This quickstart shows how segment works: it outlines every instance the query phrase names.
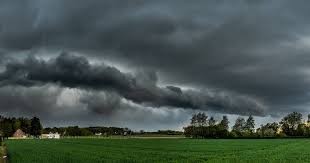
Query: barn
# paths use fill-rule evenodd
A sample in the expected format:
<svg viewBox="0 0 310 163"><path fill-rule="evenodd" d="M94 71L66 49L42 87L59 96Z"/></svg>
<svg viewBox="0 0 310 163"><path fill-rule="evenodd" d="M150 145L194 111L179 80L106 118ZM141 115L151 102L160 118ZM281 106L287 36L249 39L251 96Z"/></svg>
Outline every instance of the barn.
<svg viewBox="0 0 310 163"><path fill-rule="evenodd" d="M13 135L14 138L26 138L27 137L25 133L20 129L18 129L18 131L17 129Z"/></svg>

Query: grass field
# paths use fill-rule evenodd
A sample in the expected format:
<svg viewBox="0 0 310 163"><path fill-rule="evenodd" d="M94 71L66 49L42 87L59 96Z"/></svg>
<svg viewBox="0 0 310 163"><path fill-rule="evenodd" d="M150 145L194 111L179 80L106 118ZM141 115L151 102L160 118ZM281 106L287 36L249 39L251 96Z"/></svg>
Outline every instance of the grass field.
<svg viewBox="0 0 310 163"><path fill-rule="evenodd" d="M238 140L208 139L210 140L194 139L71 139L49 140L10 140L6 141L8 148L10 163L78 163L115 162L265 162L310 162L310 139L268 139Z"/></svg>

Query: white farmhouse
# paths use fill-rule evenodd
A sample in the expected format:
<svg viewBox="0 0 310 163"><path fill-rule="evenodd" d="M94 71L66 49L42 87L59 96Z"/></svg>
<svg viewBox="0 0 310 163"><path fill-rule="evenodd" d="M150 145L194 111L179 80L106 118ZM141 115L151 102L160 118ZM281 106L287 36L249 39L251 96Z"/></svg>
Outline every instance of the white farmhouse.
<svg viewBox="0 0 310 163"><path fill-rule="evenodd" d="M43 138L52 139L60 139L60 134L58 132L54 133L50 132L49 134L43 134L42 133L41 138L45 139Z"/></svg>
<svg viewBox="0 0 310 163"><path fill-rule="evenodd" d="M57 132L55 133L49 133L48 138L51 139L59 139L60 138L60 134Z"/></svg>
<svg viewBox="0 0 310 163"><path fill-rule="evenodd" d="M102 135L101 131L100 133L95 133L95 136L102 136Z"/></svg>

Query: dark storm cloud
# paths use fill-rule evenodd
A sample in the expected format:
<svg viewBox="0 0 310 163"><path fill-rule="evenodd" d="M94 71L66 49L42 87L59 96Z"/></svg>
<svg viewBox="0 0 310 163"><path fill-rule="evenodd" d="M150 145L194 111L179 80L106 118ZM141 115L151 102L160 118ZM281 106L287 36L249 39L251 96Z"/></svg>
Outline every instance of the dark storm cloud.
<svg viewBox="0 0 310 163"><path fill-rule="evenodd" d="M264 113L264 106L251 98L240 97L236 96L230 98L228 93L223 97L216 94L208 94L209 92L204 93L191 90L183 91L179 88L174 86L160 87L157 84L157 76L154 72L144 73L139 73L135 75L123 73L114 67L108 66L103 64L99 65L91 65L85 57L71 55L66 53L62 53L56 58L51 59L47 61L38 59L34 57L29 57L22 61L12 61L7 64L5 71L0 74L0 83L2 86L11 85L19 85L29 87L43 85L49 83L59 84L65 87L98 90L103 90L115 92L121 96L136 103L159 107L165 106L169 107L184 108L207 110L212 110L216 109L217 111L241 114L249 114L260 115ZM111 94L107 94L110 100L98 99L95 95L82 99L82 102L88 104L92 111L99 113L109 112L109 109L117 108L120 102L120 98Z"/></svg>
<svg viewBox="0 0 310 163"><path fill-rule="evenodd" d="M279 1L256 0L216 1L200 0L193 2L182 0L177 1L147 0L143 1L103 0L92 0L88 1L78 0L1 0L0 5L0 50L12 52L33 49L59 49L71 50L87 57L99 60L109 58L117 62L134 67L156 71L163 82L173 86L165 87L158 87L158 77L155 73L126 74L113 67L105 66L91 66L85 58L68 56L49 61L42 61L32 58L20 63L15 62L8 65L6 71L2 76L2 83L29 86L48 83L60 83L66 87L77 87L85 89L101 89L117 92L120 96L137 103L147 104L153 106L167 106L200 109L207 104L208 109L217 110L221 112L246 114L251 113L259 114L263 108L269 108L266 113L275 114L280 112L299 111L306 111L309 97L309 70L310 52L308 8L309 1L291 1L287 0ZM202 90L193 92L180 89L175 85L182 85L210 89L216 91ZM89 106L98 110L95 103L90 101ZM57 72L59 67L62 72ZM41 71L47 73L42 75Z"/></svg>
<svg viewBox="0 0 310 163"><path fill-rule="evenodd" d="M0 96L1 114L7 114L11 115L17 112L18 116L35 116L36 114L45 115L49 115L53 112L56 105L57 96L61 93L61 89L57 88L53 88L47 85L45 86L40 88L36 87L30 88L6 86L0 88Z"/></svg>
<svg viewBox="0 0 310 163"><path fill-rule="evenodd" d="M179 121L186 121L191 113L184 110L169 109L147 108L139 105L135 105L118 100L120 99L116 94L112 94L99 91L93 92L93 91L63 88L57 85L48 84L43 86L24 87L22 86L6 86L0 88L0 96L1 116L19 116L26 117L39 116L45 128L47 127L75 125L86 126L110 126L129 127L136 130L151 128L154 130L160 129L179 128Z"/></svg>
<svg viewBox="0 0 310 163"><path fill-rule="evenodd" d="M114 93L107 93L99 92L101 93L95 92L89 92L80 97L80 102L87 105L86 107L93 112L98 114L102 114L108 116L114 113L116 110L121 108L121 97Z"/></svg>

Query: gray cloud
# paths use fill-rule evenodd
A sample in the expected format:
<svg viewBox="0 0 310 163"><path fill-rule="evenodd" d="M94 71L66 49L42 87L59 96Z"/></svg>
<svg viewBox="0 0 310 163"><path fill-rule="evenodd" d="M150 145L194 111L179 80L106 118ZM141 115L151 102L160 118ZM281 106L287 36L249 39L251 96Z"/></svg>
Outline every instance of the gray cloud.
<svg viewBox="0 0 310 163"><path fill-rule="evenodd" d="M139 73L135 76L131 74L127 74L123 73L114 67L103 65L91 65L85 57L74 56L66 53L62 53L56 58L51 59L47 61L37 59L34 57L27 58L23 61L12 61L7 64L5 71L0 74L0 84L4 86L7 85L19 85L28 87L42 85L49 83L59 84L65 87L98 90L96 89L115 92L124 98L140 104L158 107L167 106L165 107L185 108L207 110L216 110L221 112L225 112L241 114L249 114L260 115L264 114L265 106L258 101L249 97L245 97L229 94L223 94L204 92L189 90L182 91L182 89L174 86L160 87L157 84L157 77L155 73ZM98 113L102 113L107 112L111 109L118 107L121 98L112 94L108 94L104 97L102 102L98 101L96 96L90 96L82 100L85 103L94 111ZM110 100L103 100L106 96Z"/></svg>
<svg viewBox="0 0 310 163"><path fill-rule="evenodd" d="M150 0L141 1L97 0L88 1L76 0L1 0L0 5L0 63L2 68L7 61L9 55L14 54L16 58L26 57L24 51L35 51L43 48L46 52L66 50L76 52L84 57L58 57L63 63L54 61L43 61L31 58L21 62L14 62L6 66L6 71L2 76L2 84L13 84L28 86L44 85L46 83L59 83L65 87L88 89L100 89L110 92L115 92L118 96L146 106L158 107L163 106L212 110L228 113L248 114L252 113L261 115L263 110L272 115L281 114L293 111L307 112L309 92L309 39L308 1L261 1L239 0L233 1L225 0L217 1L199 0L194 3L183 0L176 1ZM102 60L109 59L118 64L134 69L148 70L139 74L126 74L111 66L94 66L88 63L87 59ZM193 91L177 88L178 85L201 89ZM47 55L53 58L57 57L52 53L36 53L40 56ZM95 101L84 102L94 108L98 108ZM49 68L60 66L62 74ZM50 74L42 75L38 69ZM164 83L170 87L161 86L157 83ZM155 70L158 74L146 72ZM89 78L87 82L84 81L85 77ZM38 67L27 66L32 64ZM28 76L24 77L25 71Z"/></svg>
<svg viewBox="0 0 310 163"><path fill-rule="evenodd" d="M43 86L24 87L22 86L6 86L0 88L0 97L1 115L8 116L21 116L26 117L39 116L43 123L44 127L75 125L86 126L96 126L100 125L111 126L129 127L136 130L143 129L152 129L152 130L173 128L177 129L181 129L183 123L187 121L191 113L184 110L177 109L157 108L151 108L142 106L121 100L115 95L99 91L94 92L86 90L63 88L57 85L48 84ZM110 102L114 100L118 102Z"/></svg>
<svg viewBox="0 0 310 163"><path fill-rule="evenodd" d="M60 88L49 86L51 85L45 85L47 86L40 87L24 88L26 87L6 86L0 88L0 95L1 113L11 115L18 114L18 116L35 116L36 114L45 115L49 115L55 111L57 98L61 92Z"/></svg>
<svg viewBox="0 0 310 163"><path fill-rule="evenodd" d="M120 109L121 107L121 97L114 93L94 92L87 92L86 96L85 93L80 98L80 102L87 105L86 106L86 107L93 112L98 114L102 114L106 116L108 116L114 113L116 109Z"/></svg>

